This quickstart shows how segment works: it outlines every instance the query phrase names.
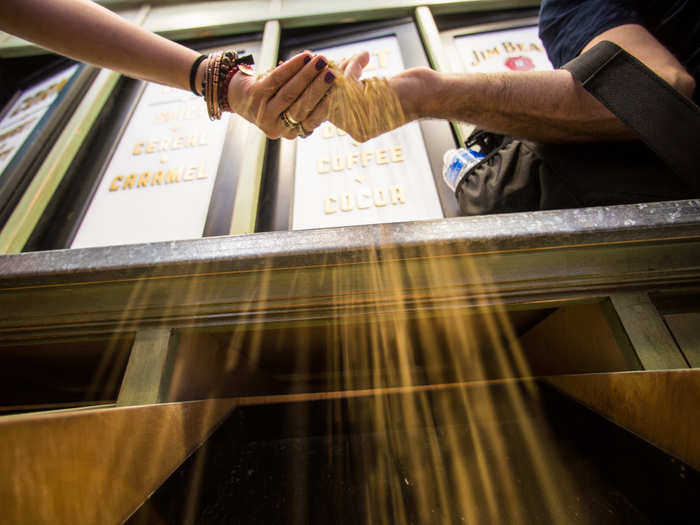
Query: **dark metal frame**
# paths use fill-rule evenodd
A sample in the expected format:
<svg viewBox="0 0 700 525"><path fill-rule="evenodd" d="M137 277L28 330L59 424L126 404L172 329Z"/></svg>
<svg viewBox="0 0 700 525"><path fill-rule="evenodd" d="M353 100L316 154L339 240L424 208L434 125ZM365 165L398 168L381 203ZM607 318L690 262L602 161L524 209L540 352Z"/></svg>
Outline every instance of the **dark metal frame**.
<svg viewBox="0 0 700 525"><path fill-rule="evenodd" d="M507 23L538 16L539 12L539 7L527 7L518 9L479 11L472 11L460 13L434 14L434 20L439 31L444 31L479 26L487 24Z"/></svg>
<svg viewBox="0 0 700 525"><path fill-rule="evenodd" d="M700 288L700 200L472 217L441 220L262 234L99 248L78 249L0 256L0 343L105 334L135 330L150 326L186 327L289 322L321 322L341 316L345 306L354 317L376 318L379 314L403 311L429 312L455 308L477 309L486 304L501 304L509 308L531 307L544 308L570 301L590 300L625 291L665 292ZM387 271L412 278L401 285L386 283L378 288L371 275ZM343 286L330 289L332 281Z"/></svg>
<svg viewBox="0 0 700 525"><path fill-rule="evenodd" d="M430 66L413 19L399 19L322 30L311 34L307 31L297 31L283 37L283 45L280 56L285 59L306 49L316 49L390 36L394 36L398 39L404 63L407 68ZM277 141L271 143L267 154L256 231L275 231L288 230L290 226L290 212L294 173L296 146L284 145ZM444 151L455 147L455 139L448 123L441 121L421 121L419 124L425 143L433 176L443 212L446 217L455 217L461 214L453 194L442 181L442 162Z"/></svg>

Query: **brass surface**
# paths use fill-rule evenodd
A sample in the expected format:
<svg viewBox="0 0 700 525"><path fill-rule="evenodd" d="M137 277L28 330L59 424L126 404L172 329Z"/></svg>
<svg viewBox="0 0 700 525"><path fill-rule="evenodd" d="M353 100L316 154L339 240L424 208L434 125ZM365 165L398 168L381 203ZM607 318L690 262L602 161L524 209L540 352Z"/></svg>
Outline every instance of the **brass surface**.
<svg viewBox="0 0 700 525"><path fill-rule="evenodd" d="M525 333L520 339L534 375L564 374L623 371L641 369L640 365L629 344L616 334L613 323L605 316L606 301L589 304L574 304L561 307Z"/></svg>
<svg viewBox="0 0 700 525"><path fill-rule="evenodd" d="M700 403L700 369L678 370L569 375L550 377L545 380L564 393L574 398L603 416L652 443L659 448L696 468L700 468L700 419L697 414Z"/></svg>
<svg viewBox="0 0 700 525"><path fill-rule="evenodd" d="M0 419L0 471L4 473L0 480L0 506L3 510L2 523L15 524L101 524L122 523L207 437L235 405L232 399L202 401L119 408L98 409L50 414L11 416Z"/></svg>

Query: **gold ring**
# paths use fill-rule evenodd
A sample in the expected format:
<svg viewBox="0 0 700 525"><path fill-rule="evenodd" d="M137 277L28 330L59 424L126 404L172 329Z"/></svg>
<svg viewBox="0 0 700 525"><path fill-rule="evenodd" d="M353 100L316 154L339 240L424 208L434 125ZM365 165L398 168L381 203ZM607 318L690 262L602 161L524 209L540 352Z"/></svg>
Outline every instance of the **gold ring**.
<svg viewBox="0 0 700 525"><path fill-rule="evenodd" d="M300 123L301 122L296 120L292 117L286 112L285 111L288 121L294 126L298 126Z"/></svg>
<svg viewBox="0 0 700 525"><path fill-rule="evenodd" d="M285 110L280 116L280 118L284 126L289 129L294 129L297 127L298 123L299 122L295 121L290 117L289 116Z"/></svg>

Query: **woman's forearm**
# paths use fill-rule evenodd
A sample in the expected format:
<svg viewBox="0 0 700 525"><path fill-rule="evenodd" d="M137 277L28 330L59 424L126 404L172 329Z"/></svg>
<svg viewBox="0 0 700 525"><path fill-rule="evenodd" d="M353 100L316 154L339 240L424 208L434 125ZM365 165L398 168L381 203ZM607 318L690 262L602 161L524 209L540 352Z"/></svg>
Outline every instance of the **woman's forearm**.
<svg viewBox="0 0 700 525"><path fill-rule="evenodd" d="M190 71L199 54L193 50L154 34L125 20L106 9L88 0L0 0L0 29L77 60L112 69L128 76L190 90ZM293 139L303 130L307 136L322 122L324 114L319 108L335 78L323 56L305 51L280 65L263 78L230 72L225 93L215 93L218 88L214 87L207 101L210 117L219 118L224 107L222 100L228 101L229 108L256 125L271 138L283 137ZM219 62L210 63L206 60L200 63L194 81L195 90L201 85L205 70L214 75L220 74ZM224 84L224 77L218 77L209 86ZM298 125L289 125L292 117Z"/></svg>
<svg viewBox="0 0 700 525"><path fill-rule="evenodd" d="M58 53L74 59L118 71L129 76L189 90L189 73L191 65L198 55L197 52L138 27L99 5L87 0L0 0L0 29Z"/></svg>

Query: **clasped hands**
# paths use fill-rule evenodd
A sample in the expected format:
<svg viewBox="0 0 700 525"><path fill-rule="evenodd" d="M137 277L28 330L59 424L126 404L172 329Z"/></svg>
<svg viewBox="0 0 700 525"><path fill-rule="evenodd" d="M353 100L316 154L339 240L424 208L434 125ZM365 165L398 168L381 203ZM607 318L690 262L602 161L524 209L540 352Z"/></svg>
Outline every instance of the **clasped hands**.
<svg viewBox="0 0 700 525"><path fill-rule="evenodd" d="M282 137L292 139L309 134L324 121L329 120L361 143L372 137L362 133L340 112L331 112L330 95L338 77L343 74L349 81L358 82L364 68L369 63L369 53L363 52L343 61L334 68L330 67L326 58L321 55L314 55L308 50L289 59L261 78L239 74L235 75L229 86L228 99L230 108L260 128L271 139ZM389 83L399 96L402 106L407 110L400 94L407 94L402 77L403 73L392 78ZM376 131L375 136L390 129ZM383 108L372 108L378 112Z"/></svg>

